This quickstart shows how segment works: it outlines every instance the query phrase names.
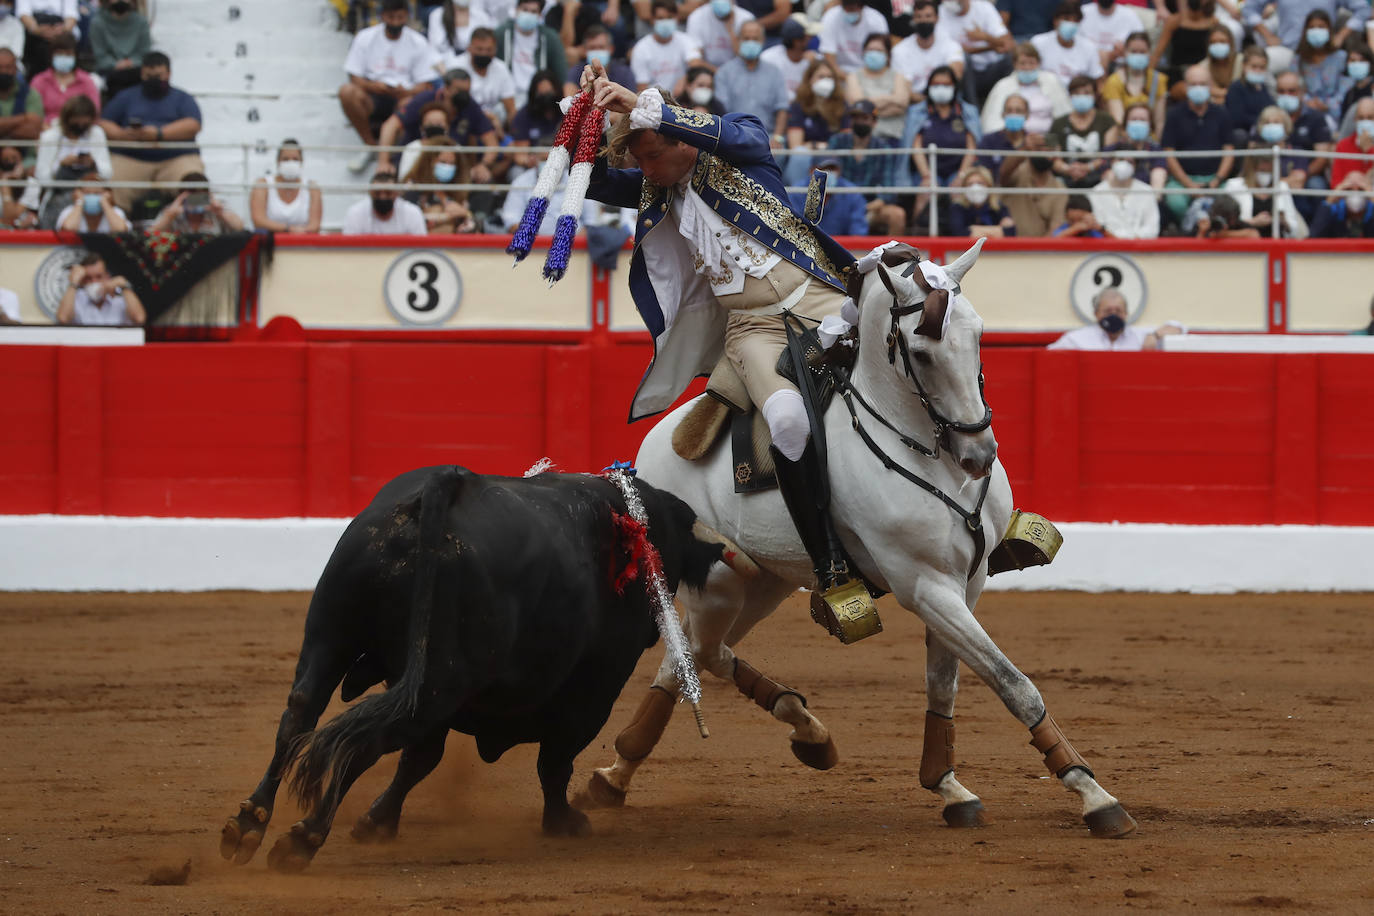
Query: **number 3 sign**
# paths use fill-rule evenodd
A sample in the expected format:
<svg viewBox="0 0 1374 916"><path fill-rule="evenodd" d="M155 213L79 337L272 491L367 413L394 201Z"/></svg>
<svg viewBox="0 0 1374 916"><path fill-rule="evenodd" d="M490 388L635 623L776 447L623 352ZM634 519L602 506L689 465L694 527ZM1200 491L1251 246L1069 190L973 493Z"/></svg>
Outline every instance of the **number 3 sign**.
<svg viewBox="0 0 1374 916"><path fill-rule="evenodd" d="M427 249L407 252L398 256L388 268L383 285L384 299L389 310L402 323L409 326L434 327L444 324L456 311L461 301L463 286L459 271L447 255L437 250Z"/></svg>

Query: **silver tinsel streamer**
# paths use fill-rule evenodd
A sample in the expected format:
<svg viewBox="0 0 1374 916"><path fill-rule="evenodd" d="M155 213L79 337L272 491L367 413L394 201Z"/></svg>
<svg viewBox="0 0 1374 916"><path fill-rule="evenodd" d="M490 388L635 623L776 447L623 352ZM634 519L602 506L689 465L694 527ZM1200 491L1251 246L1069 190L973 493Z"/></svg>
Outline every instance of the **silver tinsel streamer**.
<svg viewBox="0 0 1374 916"><path fill-rule="evenodd" d="M694 661L688 648L672 597L661 573L655 570L645 584L656 609L656 623L676 673L683 697L695 707L700 702L701 689ZM616 470L607 475L621 490L631 517L648 530L649 520L641 499L630 478L622 470ZM698 714L698 727L704 730Z"/></svg>

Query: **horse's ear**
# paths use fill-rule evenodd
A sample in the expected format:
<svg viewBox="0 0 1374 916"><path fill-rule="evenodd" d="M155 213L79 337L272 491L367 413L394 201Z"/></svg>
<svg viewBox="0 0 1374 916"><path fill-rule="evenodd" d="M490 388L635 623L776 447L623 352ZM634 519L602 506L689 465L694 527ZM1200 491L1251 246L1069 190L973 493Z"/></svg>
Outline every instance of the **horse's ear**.
<svg viewBox="0 0 1374 916"><path fill-rule="evenodd" d="M948 275L957 283L961 283L964 276L976 261L987 238L981 237L952 263L945 268Z"/></svg>
<svg viewBox="0 0 1374 916"><path fill-rule="evenodd" d="M895 288L891 277L883 265L880 263L876 266L876 270L881 281L891 295L897 297L897 292Z"/></svg>

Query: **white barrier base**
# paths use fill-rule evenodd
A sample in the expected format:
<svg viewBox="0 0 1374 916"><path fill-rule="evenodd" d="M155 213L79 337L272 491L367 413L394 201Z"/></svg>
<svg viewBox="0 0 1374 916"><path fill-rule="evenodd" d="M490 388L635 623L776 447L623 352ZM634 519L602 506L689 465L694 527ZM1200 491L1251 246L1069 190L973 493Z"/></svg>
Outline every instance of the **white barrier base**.
<svg viewBox="0 0 1374 916"><path fill-rule="evenodd" d="M348 519L181 519L42 515L0 517L0 590L111 591L312 590ZM1143 591L1209 593L1293 591L1374 591L1374 527L1198 526L1070 523L1059 526L1066 541L1052 566L1000 575L988 583L991 590Z"/></svg>

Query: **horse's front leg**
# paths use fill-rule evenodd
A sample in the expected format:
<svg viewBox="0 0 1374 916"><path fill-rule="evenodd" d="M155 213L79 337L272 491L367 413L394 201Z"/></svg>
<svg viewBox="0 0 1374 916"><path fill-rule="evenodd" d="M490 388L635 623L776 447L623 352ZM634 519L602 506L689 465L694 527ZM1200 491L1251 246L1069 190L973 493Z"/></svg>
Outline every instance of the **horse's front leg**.
<svg viewBox="0 0 1374 916"><path fill-rule="evenodd" d="M1066 787L1081 796L1083 817L1095 837L1123 837L1137 827L1115 798L1100 787L1086 761L1072 746L1046 709L1040 693L1029 679L1015 667L997 647L972 614L961 591L943 578L923 575L916 584L913 604L931 632L998 694L1011 713L1031 730L1031 744L1044 755L1045 765Z"/></svg>
<svg viewBox="0 0 1374 916"><path fill-rule="evenodd" d="M954 775L955 760L954 741L954 707L958 686L958 656L928 630L926 636L926 674L927 710L925 718L923 749L919 773L920 785L940 795L943 803L942 817L950 827L971 827L984 825L982 801L962 785Z"/></svg>

